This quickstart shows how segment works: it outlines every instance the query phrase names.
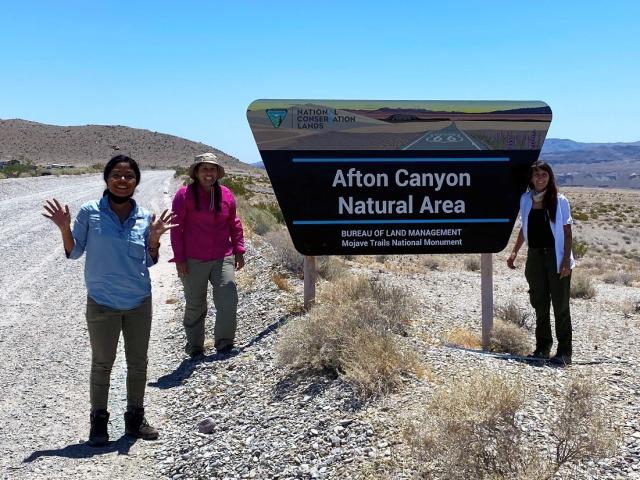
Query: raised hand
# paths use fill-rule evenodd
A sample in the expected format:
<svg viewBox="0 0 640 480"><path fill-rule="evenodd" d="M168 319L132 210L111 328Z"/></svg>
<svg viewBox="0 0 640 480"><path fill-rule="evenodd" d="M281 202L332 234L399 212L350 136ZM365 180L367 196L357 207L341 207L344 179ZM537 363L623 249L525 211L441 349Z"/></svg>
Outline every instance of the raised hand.
<svg viewBox="0 0 640 480"><path fill-rule="evenodd" d="M42 213L43 216L51 220L57 226L62 230L70 228L71 222L71 217L68 205L64 205L64 209L58 201L55 198L51 200L46 200L47 204L43 205L43 207L47 213Z"/></svg>
<svg viewBox="0 0 640 480"><path fill-rule="evenodd" d="M150 243L159 242L160 238L165 232L179 225L171 223L175 219L175 214L170 211L165 209L162 213L159 219L153 213L150 228Z"/></svg>

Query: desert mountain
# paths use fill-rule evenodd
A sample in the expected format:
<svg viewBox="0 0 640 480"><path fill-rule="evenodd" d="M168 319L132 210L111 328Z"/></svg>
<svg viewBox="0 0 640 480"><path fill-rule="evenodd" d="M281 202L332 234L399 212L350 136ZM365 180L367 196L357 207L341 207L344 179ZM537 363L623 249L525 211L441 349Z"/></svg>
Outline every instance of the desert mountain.
<svg viewBox="0 0 640 480"><path fill-rule="evenodd" d="M188 166L195 155L207 151L215 152L229 171L245 171L262 165L250 166L212 146L163 133L123 126L92 125L80 126L55 126L17 119L0 120L0 160L16 159L22 161L31 160L34 164L63 163L78 165L90 165L103 162L117 153L129 154L145 167L167 167L179 165ZM547 138L545 142L540 157L551 164L557 172L560 184L575 186L640 188L640 142L620 143L581 143L566 139Z"/></svg>
<svg viewBox="0 0 640 480"><path fill-rule="evenodd" d="M566 139L546 139L540 157L551 164L558 175L559 182L564 185L599 187L609 187L640 188L640 142L624 143L581 143Z"/></svg>
<svg viewBox="0 0 640 480"><path fill-rule="evenodd" d="M229 171L243 171L251 168L234 157L208 145L167 134L123 126L92 125L80 126L62 126L50 125L17 119L0 120L0 160L16 159L25 162L29 160L36 164L62 163L86 166L105 162L113 156L120 153L129 155L136 159L142 167L166 167L180 165L185 166L191 163L195 155L205 152L214 152Z"/></svg>

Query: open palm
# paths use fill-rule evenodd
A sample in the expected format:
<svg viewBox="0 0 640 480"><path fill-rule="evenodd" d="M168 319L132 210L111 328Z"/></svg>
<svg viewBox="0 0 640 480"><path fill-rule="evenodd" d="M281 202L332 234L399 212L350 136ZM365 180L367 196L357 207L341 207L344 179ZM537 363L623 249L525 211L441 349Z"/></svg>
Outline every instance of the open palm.
<svg viewBox="0 0 640 480"><path fill-rule="evenodd" d="M58 201L55 198L51 200L46 200L47 204L43 206L46 212L41 214L50 220L61 229L65 228L70 228L71 220L71 216L68 205L64 205L64 209Z"/></svg>

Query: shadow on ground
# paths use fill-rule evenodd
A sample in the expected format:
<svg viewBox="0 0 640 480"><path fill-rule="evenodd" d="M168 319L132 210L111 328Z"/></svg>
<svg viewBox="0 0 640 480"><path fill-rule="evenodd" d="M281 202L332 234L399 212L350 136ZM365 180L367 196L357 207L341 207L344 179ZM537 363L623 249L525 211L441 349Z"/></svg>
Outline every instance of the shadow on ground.
<svg viewBox="0 0 640 480"><path fill-rule="evenodd" d="M203 355L193 358L184 359L176 368L173 372L160 377L154 382L149 382L147 386L162 389L173 388L183 384L186 379L189 378L200 363L208 363L220 361L224 361L239 355L254 345L260 342L269 335L274 332L288 320L289 316L284 315L268 326L256 335L244 345L234 348L231 352L222 354L216 353L209 355Z"/></svg>
<svg viewBox="0 0 640 480"><path fill-rule="evenodd" d="M45 450L39 450L34 452L28 457L23 460L23 463L30 463L42 457L88 458L98 455L101 455L116 452L120 455L127 455L131 447L135 444L138 439L134 437L124 435L117 440L110 442L105 447L92 447L87 443L71 444L59 449Z"/></svg>

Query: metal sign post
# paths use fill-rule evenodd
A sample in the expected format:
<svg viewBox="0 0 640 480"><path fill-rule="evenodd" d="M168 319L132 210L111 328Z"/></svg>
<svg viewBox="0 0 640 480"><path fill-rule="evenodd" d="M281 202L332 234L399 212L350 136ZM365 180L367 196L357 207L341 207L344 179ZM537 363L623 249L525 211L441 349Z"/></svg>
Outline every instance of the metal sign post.
<svg viewBox="0 0 640 480"><path fill-rule="evenodd" d="M315 301L315 292L316 270L315 256L304 256L303 266L304 286L304 308L307 312Z"/></svg>
<svg viewBox="0 0 640 480"><path fill-rule="evenodd" d="M489 350L490 336L493 324L493 255L489 253L483 253L481 256L481 298L482 332L482 344L483 350Z"/></svg>

